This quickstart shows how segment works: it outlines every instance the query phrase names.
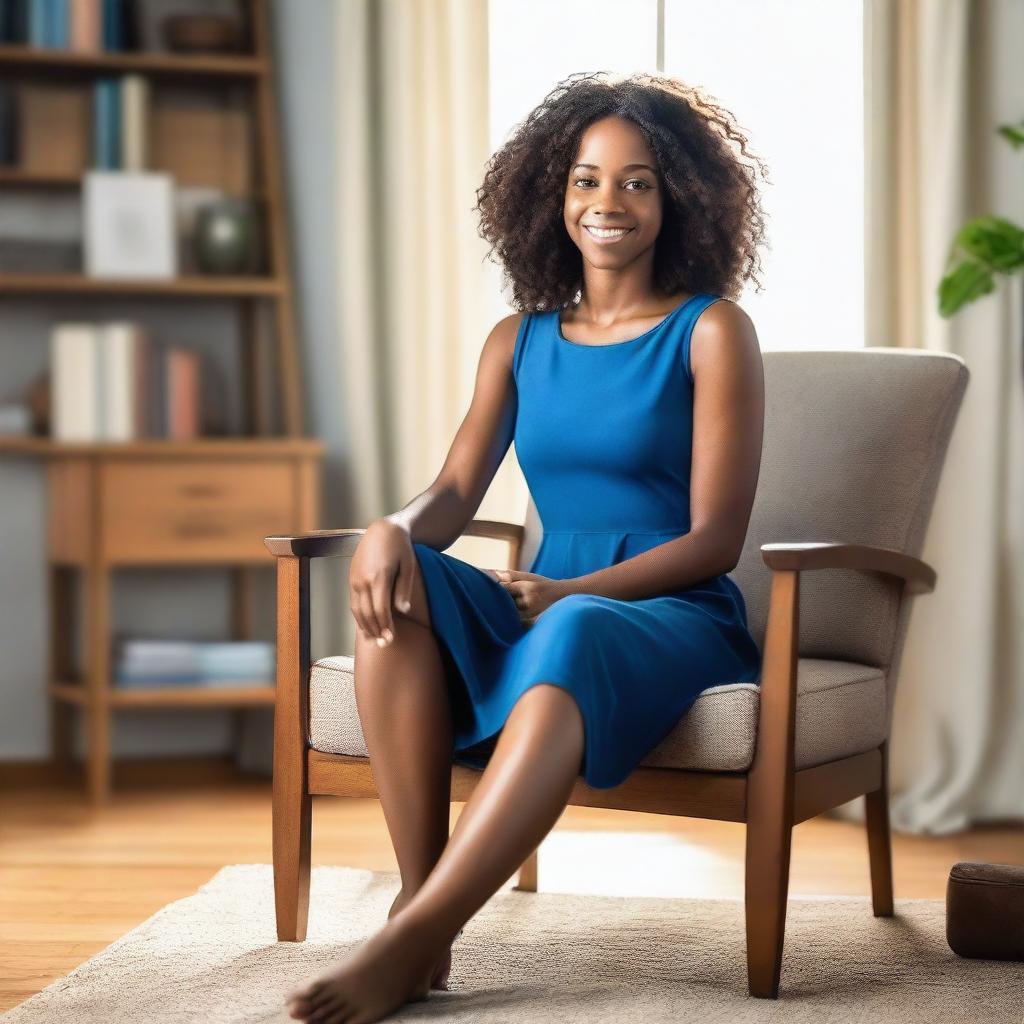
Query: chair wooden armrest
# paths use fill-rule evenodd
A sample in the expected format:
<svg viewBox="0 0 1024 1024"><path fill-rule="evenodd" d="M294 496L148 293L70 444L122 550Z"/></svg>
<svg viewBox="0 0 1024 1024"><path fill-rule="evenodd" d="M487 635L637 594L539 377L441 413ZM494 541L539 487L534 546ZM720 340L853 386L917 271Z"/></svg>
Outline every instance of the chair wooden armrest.
<svg viewBox="0 0 1024 1024"><path fill-rule="evenodd" d="M354 552L366 528L353 528L312 531L296 535L274 535L265 537L264 542L269 552L276 557L350 557ZM521 545L524 533L523 525L499 521L475 519L467 524L461 536L476 536L509 541L514 544Z"/></svg>
<svg viewBox="0 0 1024 1024"><path fill-rule="evenodd" d="M935 570L919 559L896 550L869 545L834 542L812 542L808 543L774 543L761 545L760 549L765 563L774 570L811 570L827 568L846 568L889 575L905 580L907 594L928 593L934 589L936 578Z"/></svg>
<svg viewBox="0 0 1024 1024"><path fill-rule="evenodd" d="M363 528L312 531L292 536L276 535L264 537L264 543L270 553L276 557L347 557L353 554L365 530Z"/></svg>

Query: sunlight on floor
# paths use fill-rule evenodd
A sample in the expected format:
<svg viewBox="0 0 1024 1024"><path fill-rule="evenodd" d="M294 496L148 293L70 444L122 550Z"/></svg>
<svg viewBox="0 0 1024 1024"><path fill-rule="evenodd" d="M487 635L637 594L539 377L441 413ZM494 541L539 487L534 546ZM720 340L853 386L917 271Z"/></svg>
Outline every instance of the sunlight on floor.
<svg viewBox="0 0 1024 1024"><path fill-rule="evenodd" d="M585 893L603 895L681 897L743 897L742 874L737 868L734 857L684 840L677 836L654 832L574 831L561 829L555 831L545 838L540 850L538 867L539 887L545 892Z"/></svg>

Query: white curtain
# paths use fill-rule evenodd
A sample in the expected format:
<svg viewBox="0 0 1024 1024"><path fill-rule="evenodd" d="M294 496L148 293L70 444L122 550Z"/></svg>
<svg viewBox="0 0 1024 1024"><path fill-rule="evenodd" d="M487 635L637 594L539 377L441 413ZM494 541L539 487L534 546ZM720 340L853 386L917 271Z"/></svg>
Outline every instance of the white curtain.
<svg viewBox="0 0 1024 1024"><path fill-rule="evenodd" d="M867 194L866 199L866 344L919 347L955 353L966 360L971 376L940 483L922 557L938 571L936 592L915 598L896 696L891 749L893 827L904 831L945 833L982 821L1024 817L1024 385L1022 381L1022 278L997 277L997 290L946 321L937 313L937 290L955 231L974 215L997 214L1024 224L1024 154L1016 153L995 132L997 125L1024 120L1024 4L1009 0L865 0Z"/></svg>
<svg viewBox="0 0 1024 1024"><path fill-rule="evenodd" d="M476 195L488 157L488 4L479 0L344 0L339 6L338 38L340 129L338 135L338 227L340 266L337 291L343 371L339 401L344 403L351 438L348 525L360 527L403 506L433 482L469 405L482 345L493 323L493 268L477 230ZM476 516L521 521L525 505L521 478L511 449ZM348 651L355 637L351 615L345 614Z"/></svg>
<svg viewBox="0 0 1024 1024"><path fill-rule="evenodd" d="M320 342L337 345L337 358L313 358L317 372L340 373L329 389L310 388L313 401L327 394L341 409L316 418L338 429L343 479L329 510L328 527L366 527L373 519L397 510L425 489L437 474L471 399L480 349L494 321L495 266L485 260L487 246L477 233L476 195L489 154L488 24L486 0L333 0L331 7L336 121L322 126L334 141L336 174L328 193L318 198L325 217L332 218L337 241L332 299L336 304L336 335ZM313 658L353 652L356 629L348 605L348 560L314 560L311 573ZM478 517L523 521L525 485L511 449L477 513ZM239 761L244 768L271 772L271 716L261 716L246 731ZM505 552L493 542L467 538L451 546L452 554L494 565L505 565ZM298 126L295 138L314 128Z"/></svg>

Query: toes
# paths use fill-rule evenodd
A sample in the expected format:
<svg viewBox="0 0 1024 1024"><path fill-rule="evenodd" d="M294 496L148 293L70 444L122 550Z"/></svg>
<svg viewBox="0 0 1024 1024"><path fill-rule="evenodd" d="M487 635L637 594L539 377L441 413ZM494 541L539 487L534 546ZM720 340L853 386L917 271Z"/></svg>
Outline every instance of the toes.
<svg viewBox="0 0 1024 1024"><path fill-rule="evenodd" d="M318 1010L323 1006L328 1003L339 998L339 992L334 988L328 985L321 985L316 990L311 997L310 1001L314 1010Z"/></svg>
<svg viewBox="0 0 1024 1024"><path fill-rule="evenodd" d="M345 994L336 987L324 984L317 992L312 1001L312 1008L308 1020L308 1024L341 1024L345 1019L350 1008Z"/></svg>
<svg viewBox="0 0 1024 1024"><path fill-rule="evenodd" d="M345 1018L346 1005L344 999L338 997L334 997L317 1008L309 1018L309 1024L340 1024Z"/></svg>
<svg viewBox="0 0 1024 1024"><path fill-rule="evenodd" d="M292 992L286 999L289 1014L292 1018L306 1020L323 998L325 990L323 983L317 982L300 988Z"/></svg>
<svg viewBox="0 0 1024 1024"><path fill-rule="evenodd" d="M312 1005L306 1000L294 1000L288 1007L288 1013L290 1017L294 1019L305 1020L307 1019L312 1010Z"/></svg>
<svg viewBox="0 0 1024 1024"><path fill-rule="evenodd" d="M317 990L323 986L318 982L311 982L293 989L286 997L286 1002L290 1002L298 1000L310 1001Z"/></svg>

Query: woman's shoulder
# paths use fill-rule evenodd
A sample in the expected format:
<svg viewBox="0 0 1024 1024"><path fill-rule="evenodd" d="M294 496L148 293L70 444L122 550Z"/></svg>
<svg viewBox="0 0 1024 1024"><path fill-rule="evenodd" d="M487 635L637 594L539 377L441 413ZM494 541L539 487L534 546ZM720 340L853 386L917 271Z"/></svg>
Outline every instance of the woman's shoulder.
<svg viewBox="0 0 1024 1024"><path fill-rule="evenodd" d="M719 359L726 350L743 351L759 351L759 343L753 321L743 308L733 300L725 296L718 296L701 311L692 328L690 343L690 362L695 371L699 373L699 365L706 358L714 360L717 352Z"/></svg>
<svg viewBox="0 0 1024 1024"><path fill-rule="evenodd" d="M481 357L482 361L500 363L511 369L521 328L528 314L520 312L514 312L498 320L490 331L484 343Z"/></svg>

